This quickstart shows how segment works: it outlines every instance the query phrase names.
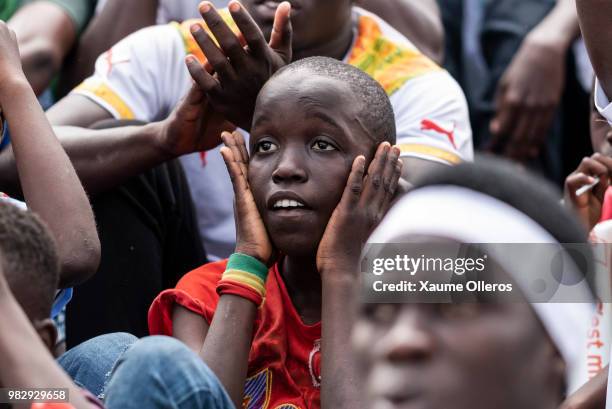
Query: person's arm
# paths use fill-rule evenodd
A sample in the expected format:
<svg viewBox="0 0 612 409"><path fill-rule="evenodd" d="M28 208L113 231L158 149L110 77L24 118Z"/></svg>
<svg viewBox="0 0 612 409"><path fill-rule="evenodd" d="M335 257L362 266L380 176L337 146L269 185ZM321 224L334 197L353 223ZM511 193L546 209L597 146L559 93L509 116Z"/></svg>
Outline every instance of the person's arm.
<svg viewBox="0 0 612 409"><path fill-rule="evenodd" d="M5 388L17 389L36 388L63 388L68 390L70 403L77 409L87 409L100 408L85 399L81 391L61 369L55 361L41 340L11 292L3 272L0 267L0 314L3 318L0 322L0 355L2 359L2 365L0 365L0 385Z"/></svg>
<svg viewBox="0 0 612 409"><path fill-rule="evenodd" d="M612 100L612 53L610 50L610 44L612 44L612 32L610 29L610 21L612 21L612 3L607 0L576 0L581 31L586 44L593 67L608 98Z"/></svg>
<svg viewBox="0 0 612 409"><path fill-rule="evenodd" d="M193 87L188 94L166 120L141 126L131 126L108 129L94 130L72 126L56 126L54 130L77 171L82 183L90 194L96 194L117 186L128 178L139 174L155 166L185 154L212 149L220 143L221 131L234 129L223 118L210 109L199 89ZM77 117L89 117L88 122L111 118L110 114L93 102L82 96L70 94L48 113L54 123L78 122ZM0 188L14 194L20 191L12 149L8 149L0 155Z"/></svg>
<svg viewBox="0 0 612 409"><path fill-rule="evenodd" d="M575 392L566 399L560 407L559 409L606 409L606 398L609 369L607 365L599 374L582 386L579 390Z"/></svg>
<svg viewBox="0 0 612 409"><path fill-rule="evenodd" d="M385 20L404 35L423 52L439 64L443 63L444 53L444 28L441 20L439 8L435 0L359 0L359 5L379 16Z"/></svg>
<svg viewBox="0 0 612 409"><path fill-rule="evenodd" d="M525 38L518 51L498 84L496 99L496 114L489 127L494 137L490 149L497 152L502 152L509 157L521 161L537 157L544 143L563 93L565 85L565 72L567 52L579 34L579 29L574 0L557 0L556 6Z"/></svg>
<svg viewBox="0 0 612 409"><path fill-rule="evenodd" d="M357 310L356 302L358 291L360 254L368 236L385 214L393 200L402 170L402 163L399 159L400 149L385 142L379 146L365 176L366 159L362 156L355 159L341 200L331 217L318 249L317 256L317 265L322 281L322 337L321 408L354 409L364 408L361 380L357 376L356 360L351 347L350 337Z"/></svg>
<svg viewBox="0 0 612 409"><path fill-rule="evenodd" d="M19 53L14 36L5 23L0 23L0 103L3 109L3 113L11 128L13 148L18 175L26 202L31 210L39 214L49 227L56 240L62 267L60 281L60 286L69 286L81 283L94 274L98 267L100 255L100 245L92 210L84 190L66 154L57 140L20 66Z"/></svg>
<svg viewBox="0 0 612 409"><path fill-rule="evenodd" d="M159 0L108 0L100 13L92 19L79 40L75 53L71 54L62 73L60 81L60 92L65 93L72 89L93 72L96 58L122 39L138 30L155 24ZM195 1L193 7L197 7Z"/></svg>
<svg viewBox="0 0 612 409"><path fill-rule="evenodd" d="M237 407L241 407L248 368L248 360L254 329L254 323L258 306L253 300L222 291L210 327L204 318L176 304L173 313L173 336L185 343L190 349L199 354L201 358L216 375ZM256 259L258 264L270 264L274 253L273 248L254 200L248 182L248 154L243 137L238 133L230 134L225 132L223 139L225 146L221 151L233 184L235 196L235 206L237 229L236 252ZM228 344L227 339L233 340Z"/></svg>
<svg viewBox="0 0 612 409"><path fill-rule="evenodd" d="M38 95L48 88L52 80L59 70L65 57L68 53L76 40L77 30L72 20L66 11L58 5L48 1L37 1L21 7L8 22L9 27L17 34L24 72L36 94Z"/></svg>

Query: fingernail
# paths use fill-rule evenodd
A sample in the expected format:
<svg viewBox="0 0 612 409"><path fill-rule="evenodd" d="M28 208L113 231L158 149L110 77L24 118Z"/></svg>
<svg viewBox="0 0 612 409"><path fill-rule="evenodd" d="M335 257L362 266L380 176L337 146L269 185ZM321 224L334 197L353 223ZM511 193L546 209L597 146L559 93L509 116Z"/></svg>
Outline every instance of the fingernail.
<svg viewBox="0 0 612 409"><path fill-rule="evenodd" d="M394 154L399 156L401 153L401 149L400 151L399 147L395 146L393 148L393 152Z"/></svg>
<svg viewBox="0 0 612 409"><path fill-rule="evenodd" d="M202 2L199 7L200 12L202 13L206 13L210 11L211 7L210 3L206 2Z"/></svg>
<svg viewBox="0 0 612 409"><path fill-rule="evenodd" d="M194 56L190 54L191 55L186 56L186 58L185 59L188 64L194 63L195 62L195 58Z"/></svg>
<svg viewBox="0 0 612 409"><path fill-rule="evenodd" d="M195 24L191 25L190 29L192 33L198 32L201 28L202 27L198 24Z"/></svg>
<svg viewBox="0 0 612 409"><path fill-rule="evenodd" d="M240 9L240 4L237 2L231 2L229 6L230 11L234 12L238 12Z"/></svg>

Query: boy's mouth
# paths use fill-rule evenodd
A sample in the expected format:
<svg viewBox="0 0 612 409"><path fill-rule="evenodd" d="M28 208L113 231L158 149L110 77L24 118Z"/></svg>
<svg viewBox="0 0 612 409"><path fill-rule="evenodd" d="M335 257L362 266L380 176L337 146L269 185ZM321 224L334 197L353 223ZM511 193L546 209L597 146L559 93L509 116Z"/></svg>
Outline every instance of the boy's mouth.
<svg viewBox="0 0 612 409"><path fill-rule="evenodd" d="M277 192L270 196L267 202L267 206L269 210L276 212L299 211L311 210L307 203L300 196L293 192L281 191L282 192Z"/></svg>
<svg viewBox="0 0 612 409"><path fill-rule="evenodd" d="M293 200L279 200L274 204L273 208L274 210L281 209L286 209L303 208L304 204L301 203Z"/></svg>

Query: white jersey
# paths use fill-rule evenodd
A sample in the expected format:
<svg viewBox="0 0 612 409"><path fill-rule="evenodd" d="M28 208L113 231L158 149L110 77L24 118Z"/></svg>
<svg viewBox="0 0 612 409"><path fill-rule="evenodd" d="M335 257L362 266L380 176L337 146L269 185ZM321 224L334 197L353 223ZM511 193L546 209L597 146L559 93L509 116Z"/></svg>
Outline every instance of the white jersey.
<svg viewBox="0 0 612 409"><path fill-rule="evenodd" d="M156 20L157 24L165 24L173 21L177 21L181 22L185 20L192 19L201 18L198 8L200 0L159 0ZM230 0L211 0L214 6L218 8L226 7L229 1ZM108 0L99 0L96 6L96 13L100 13Z"/></svg>
<svg viewBox="0 0 612 409"><path fill-rule="evenodd" d="M596 79L595 92L595 105L599 112L609 123L612 127L612 102L610 102L610 98L606 95L598 79Z"/></svg>
<svg viewBox="0 0 612 409"><path fill-rule="evenodd" d="M396 118L397 142L404 156L416 157L447 164L473 160L473 144L467 104L463 92L451 76L416 49L404 36L378 17L355 6L354 42L344 61L362 69L378 81L390 96ZM184 64L184 57L190 53L202 59L202 55L188 29L195 21L187 21L182 24L175 23L145 28L127 37L97 59L94 74L72 92L89 98L105 108L117 119L136 119L149 122L165 119L193 83ZM235 239L232 187L218 148L204 154L195 153L181 158L195 203L200 231L210 259L224 258L233 252ZM230 15L224 11L224 18L232 25Z"/></svg>
<svg viewBox="0 0 612 409"><path fill-rule="evenodd" d="M181 22L190 19L194 19L201 18L198 7L200 0L160 0L159 3L157 15L157 24L163 24L168 23L173 21L177 21ZM217 8L226 7L230 0L212 0L213 5Z"/></svg>

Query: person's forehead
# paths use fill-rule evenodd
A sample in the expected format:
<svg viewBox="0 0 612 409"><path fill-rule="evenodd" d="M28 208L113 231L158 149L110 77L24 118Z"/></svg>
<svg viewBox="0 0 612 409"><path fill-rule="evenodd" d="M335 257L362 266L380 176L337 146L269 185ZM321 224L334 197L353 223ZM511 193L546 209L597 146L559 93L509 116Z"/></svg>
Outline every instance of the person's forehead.
<svg viewBox="0 0 612 409"><path fill-rule="evenodd" d="M324 110L331 114L346 114L353 115L359 112L361 105L348 84L338 79L318 74L305 70L288 70L267 83L260 95L258 103L260 108L291 102L299 105L302 110L314 110L319 109Z"/></svg>

